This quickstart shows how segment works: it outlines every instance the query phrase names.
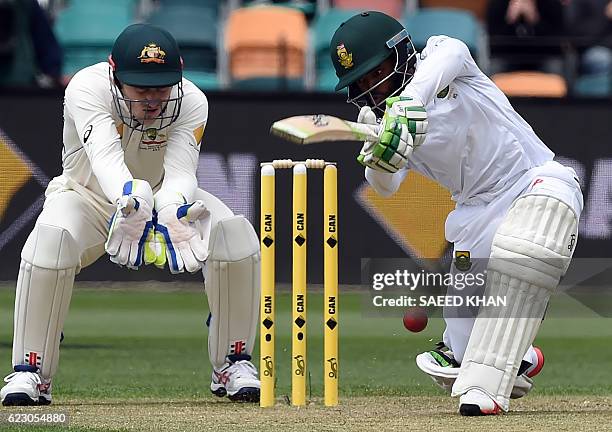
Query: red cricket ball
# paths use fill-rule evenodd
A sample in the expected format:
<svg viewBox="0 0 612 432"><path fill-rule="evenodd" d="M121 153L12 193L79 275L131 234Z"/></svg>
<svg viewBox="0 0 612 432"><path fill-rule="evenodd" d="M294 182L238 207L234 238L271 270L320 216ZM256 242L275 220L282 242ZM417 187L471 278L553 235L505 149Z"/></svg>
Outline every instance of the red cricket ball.
<svg viewBox="0 0 612 432"><path fill-rule="evenodd" d="M419 332L425 329L427 325L428 321L427 313L424 308L418 307L413 307L406 310L404 315L403 320L404 327L408 330L412 332Z"/></svg>

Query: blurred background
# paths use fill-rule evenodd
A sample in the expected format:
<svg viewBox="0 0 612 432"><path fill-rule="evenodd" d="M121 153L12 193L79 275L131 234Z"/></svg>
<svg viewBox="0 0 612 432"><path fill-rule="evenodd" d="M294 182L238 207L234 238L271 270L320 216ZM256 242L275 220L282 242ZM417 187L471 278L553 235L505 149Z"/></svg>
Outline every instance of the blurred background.
<svg viewBox="0 0 612 432"><path fill-rule="evenodd" d="M445 34L464 40L481 67L510 96L564 97L568 95L606 97L611 93L612 47L612 1L604 0L293 0L286 1L238 0L107 0L102 3L92 0L0 0L0 86L5 87L52 87L65 85L76 71L86 66L105 60L116 36L128 23L149 22L165 28L174 35L182 49L187 77L205 90L286 91L332 92L335 78L328 52L329 39L339 24L358 12L365 10L379 10L394 16L406 26L417 48L422 48L430 35Z"/></svg>
<svg viewBox="0 0 612 432"><path fill-rule="evenodd" d="M149 22L168 29L180 44L185 66L185 76L199 86L209 98L210 110L198 172L200 186L223 199L235 212L244 214L259 227L259 162L270 159L319 157L339 162L340 194L341 283L359 283L362 257L424 257L449 261L449 247L444 238L444 219L453 206L446 190L413 172L394 197L381 199L364 183L362 167L354 160L359 148L336 142L299 148L268 135L272 121L297 114L326 113L354 119L358 112L345 103L346 95L332 92L337 80L328 52L331 36L340 23L363 10L379 10L394 16L405 25L417 49L422 49L430 35L445 34L463 40L484 72L510 97L512 103L561 161L574 167L581 178L586 199L576 257L607 257L612 249L612 160L608 146L612 138L612 0L295 0L289 1L179 0L0 0L0 280L16 279L20 250L41 208L48 179L61 173L62 122L62 92L72 75L85 66L106 61L116 36L130 23ZM315 172L312 177L309 276L314 283L321 280L321 181ZM289 281L290 177L278 181L277 208L279 224L286 219L278 234L289 241L278 244L278 278ZM148 269L137 272L115 269L105 258L81 273L80 279L170 279L169 273ZM367 228L369 236L357 235Z"/></svg>

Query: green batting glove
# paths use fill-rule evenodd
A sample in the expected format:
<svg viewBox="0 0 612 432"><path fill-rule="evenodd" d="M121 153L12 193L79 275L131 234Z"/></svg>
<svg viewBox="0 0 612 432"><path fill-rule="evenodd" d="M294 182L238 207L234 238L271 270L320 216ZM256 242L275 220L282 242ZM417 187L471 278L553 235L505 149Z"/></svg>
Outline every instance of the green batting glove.
<svg viewBox="0 0 612 432"><path fill-rule="evenodd" d="M393 173L407 165L409 156L424 141L427 129L427 114L423 105L409 97L391 97L386 100L386 110L382 120L378 143L366 143L358 157L358 161L364 165L380 171Z"/></svg>
<svg viewBox="0 0 612 432"><path fill-rule="evenodd" d="M386 100L386 115L391 119L398 118L400 123L406 125L413 141L413 147L417 148L424 142L428 127L427 113L425 107L418 101L410 97L403 97L391 97Z"/></svg>

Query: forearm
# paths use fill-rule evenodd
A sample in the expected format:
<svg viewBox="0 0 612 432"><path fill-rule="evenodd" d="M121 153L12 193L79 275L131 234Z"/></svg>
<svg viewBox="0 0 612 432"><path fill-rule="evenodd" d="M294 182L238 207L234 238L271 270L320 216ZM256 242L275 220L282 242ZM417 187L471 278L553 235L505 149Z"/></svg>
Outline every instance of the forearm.
<svg viewBox="0 0 612 432"><path fill-rule="evenodd" d="M155 207L157 211L170 204L184 204L193 202L198 185L196 174L199 162L200 150L200 142L205 124L205 115L196 115L202 110L194 110L195 121L174 130L172 140L168 144L164 160L164 178L161 188L155 195Z"/></svg>
<svg viewBox="0 0 612 432"><path fill-rule="evenodd" d="M164 181L161 188L154 194L155 209L158 211L170 204L181 204L193 202L196 190L198 186L195 174L184 173L179 176L174 176Z"/></svg>
<svg viewBox="0 0 612 432"><path fill-rule="evenodd" d="M394 173L386 173L367 167L365 169L365 177L368 182L375 190L378 194L384 197L389 197L397 191L408 173L408 169L402 169Z"/></svg>
<svg viewBox="0 0 612 432"><path fill-rule="evenodd" d="M99 158L91 162L93 172L98 182L109 202L116 203L122 194L124 184L133 179L133 177L123 162L123 159L119 160L118 155L111 155L110 157L104 158Z"/></svg>

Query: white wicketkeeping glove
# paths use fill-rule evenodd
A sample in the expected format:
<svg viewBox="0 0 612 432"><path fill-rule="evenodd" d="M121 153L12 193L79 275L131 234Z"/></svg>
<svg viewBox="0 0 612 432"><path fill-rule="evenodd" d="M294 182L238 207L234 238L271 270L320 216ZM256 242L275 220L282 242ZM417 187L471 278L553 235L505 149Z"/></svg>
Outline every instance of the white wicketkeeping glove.
<svg viewBox="0 0 612 432"><path fill-rule="evenodd" d="M191 273L198 271L208 256L208 237L210 232L209 228L200 223L206 221L210 225L210 213L201 200L197 200L190 204L169 204L158 211L155 229L156 255L155 265L163 268L167 260L171 273L180 273L186 270Z"/></svg>
<svg viewBox="0 0 612 432"><path fill-rule="evenodd" d="M119 265L128 267L132 269L136 269L143 264L143 257L144 245L147 238L153 231L154 226L152 221L153 193L148 181L134 179L125 183L122 196L117 203L117 209L110 221L108 238L105 244L105 250L109 255L111 261Z"/></svg>

